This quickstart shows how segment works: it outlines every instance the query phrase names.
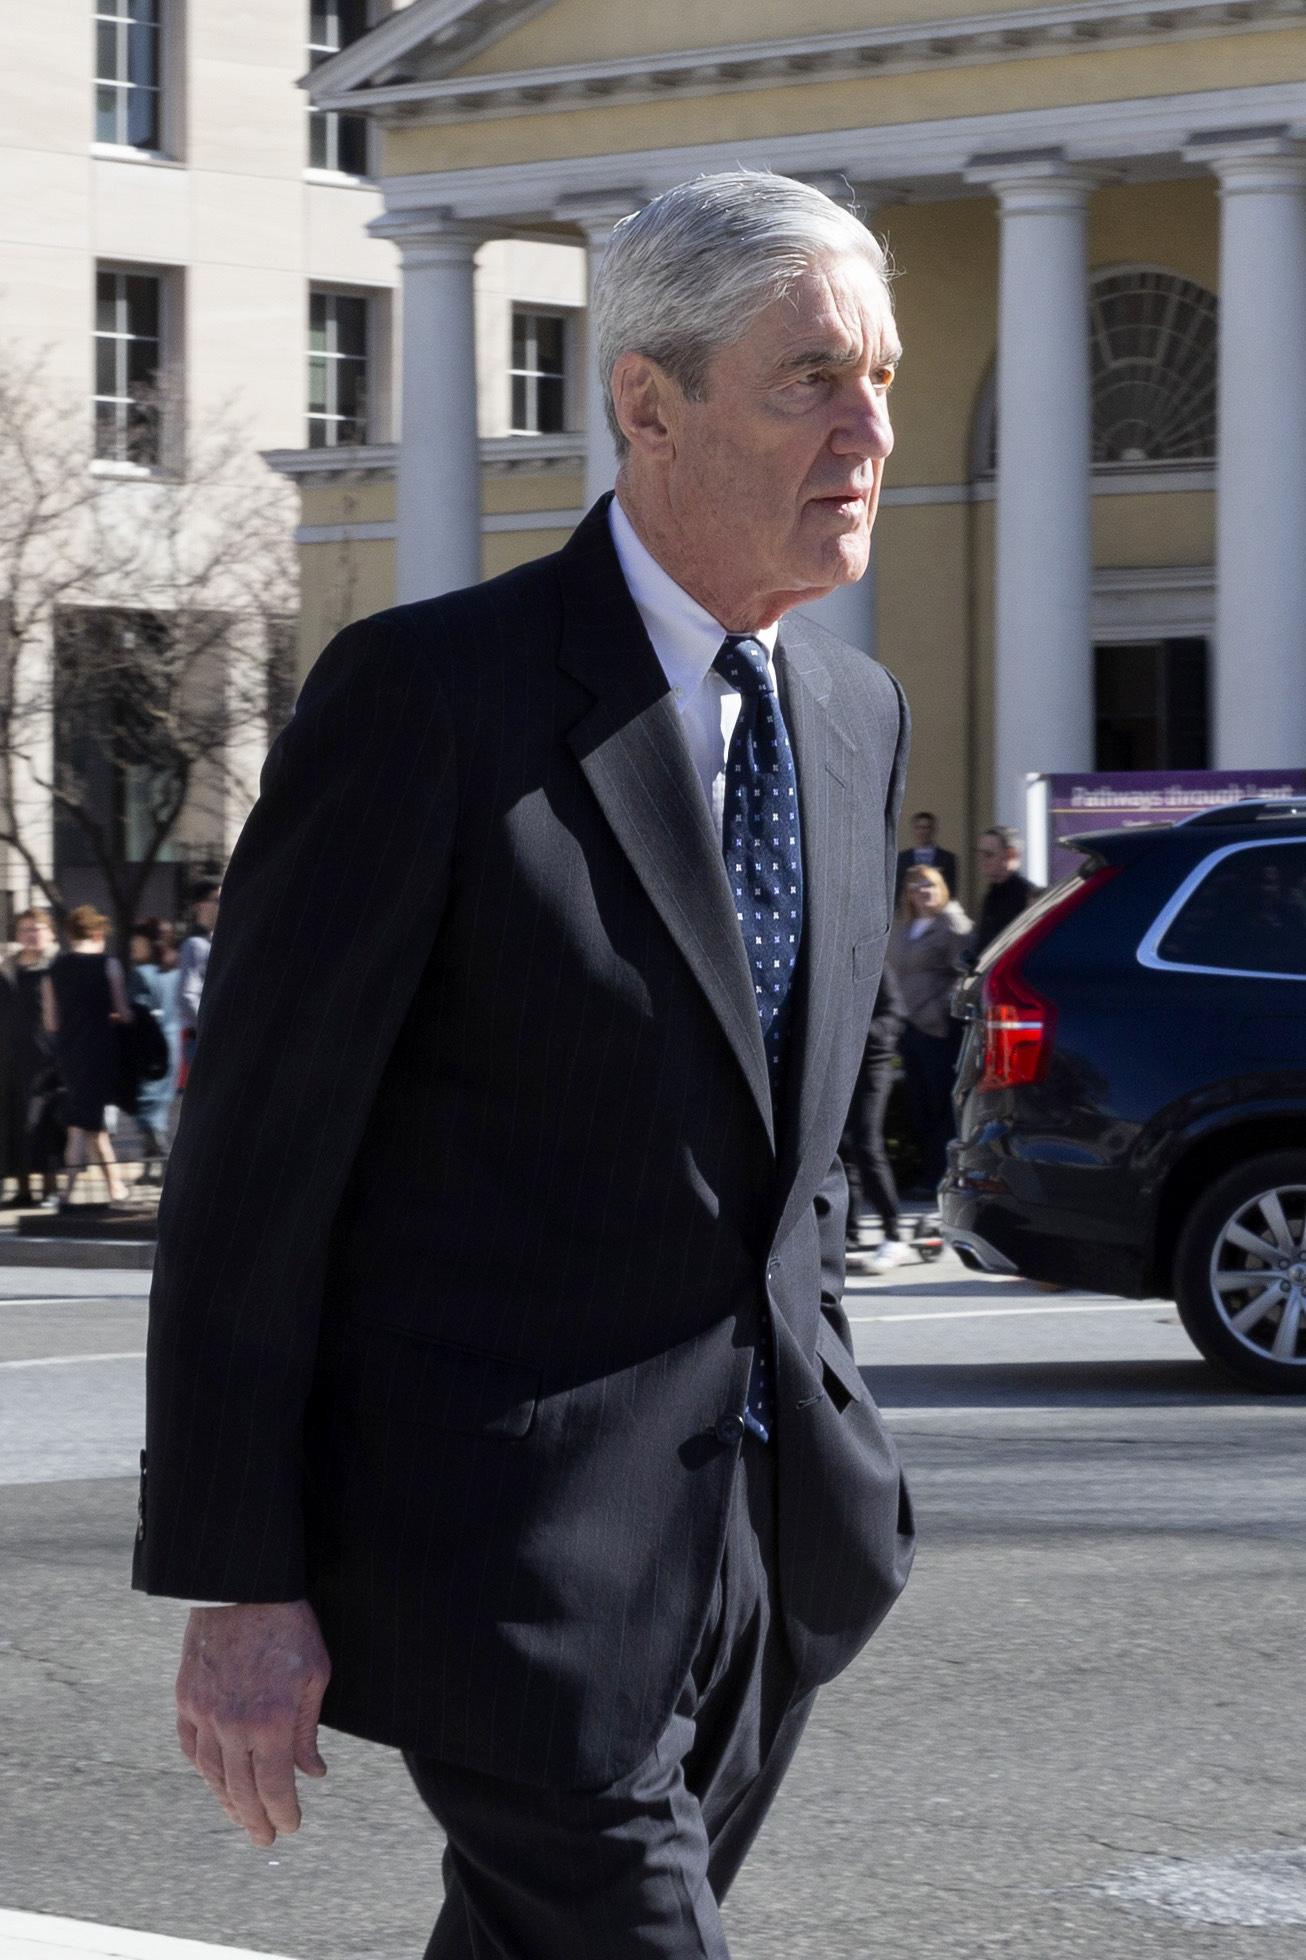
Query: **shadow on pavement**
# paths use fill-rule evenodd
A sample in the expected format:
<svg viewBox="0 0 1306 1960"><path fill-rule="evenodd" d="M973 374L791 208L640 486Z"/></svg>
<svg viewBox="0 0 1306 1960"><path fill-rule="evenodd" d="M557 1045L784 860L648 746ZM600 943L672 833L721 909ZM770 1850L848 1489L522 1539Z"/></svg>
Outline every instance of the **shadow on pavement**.
<svg viewBox="0 0 1306 1960"><path fill-rule="evenodd" d="M1270 1405L1302 1406L1299 1398L1262 1396L1229 1382L1202 1360L1174 1361L1007 1362L972 1364L861 1366L860 1373L877 1402L886 1409L951 1408L1140 1408L1174 1406L1263 1407Z"/></svg>

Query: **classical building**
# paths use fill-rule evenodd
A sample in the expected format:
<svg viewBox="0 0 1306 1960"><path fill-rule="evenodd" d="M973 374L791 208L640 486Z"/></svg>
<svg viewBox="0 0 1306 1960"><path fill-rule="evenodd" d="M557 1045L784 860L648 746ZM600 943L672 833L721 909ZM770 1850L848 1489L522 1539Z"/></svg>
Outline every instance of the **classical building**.
<svg viewBox="0 0 1306 1960"><path fill-rule="evenodd" d="M938 810L945 840L963 846L992 817L1020 820L1026 772L1094 767L1276 766L1306 762L1306 126L1306 4L1296 0L1065 0L984 10L975 0L727 0L711 10L679 0L416 0L314 70L310 94L317 113L371 119L383 207L369 235L397 246L402 270L401 441L280 453L272 461L303 484L304 655L341 616L455 587L557 546L614 470L574 296L558 289L534 325L519 317L508 425L486 423L486 304L506 242L583 251L595 266L615 221L668 184L737 163L796 174L855 201L892 252L904 358L893 396L897 435L868 579L823 604L831 623L891 665L909 691L918 725L909 800Z"/></svg>

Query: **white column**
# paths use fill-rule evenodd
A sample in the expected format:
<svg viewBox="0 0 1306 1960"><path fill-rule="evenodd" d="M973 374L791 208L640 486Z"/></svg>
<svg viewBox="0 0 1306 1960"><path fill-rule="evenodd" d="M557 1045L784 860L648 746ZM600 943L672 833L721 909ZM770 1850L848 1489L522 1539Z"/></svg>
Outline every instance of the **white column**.
<svg viewBox="0 0 1306 1960"><path fill-rule="evenodd" d="M1306 158L1298 146L1273 135L1221 149L1196 141L1188 157L1209 161L1220 181L1221 217L1218 384L1217 566L1214 764L1224 770L1306 764Z"/></svg>
<svg viewBox="0 0 1306 1960"><path fill-rule="evenodd" d="M978 159L967 180L987 184L998 194L1001 222L997 375L998 449L995 566L995 819L1023 827L1026 774L1088 770L1094 761L1091 635L1091 416L1087 328L1086 207L1095 179L1050 158L985 167Z"/></svg>
<svg viewBox="0 0 1306 1960"><path fill-rule="evenodd" d="M368 226L372 234L394 239L400 247L402 272L402 412L396 494L396 603L409 603L478 582L481 576L481 513L475 342L474 255L485 234L454 222L444 209L388 212Z"/></svg>
<svg viewBox="0 0 1306 1960"><path fill-rule="evenodd" d="M618 460L606 413L606 390L599 375L595 339L587 312L586 331L585 421L586 439L585 500L587 508L615 484ZM562 200L557 212L584 230L588 248L588 289L590 296L612 232L620 220L640 208L645 200L641 192L624 189L610 194L577 196Z"/></svg>

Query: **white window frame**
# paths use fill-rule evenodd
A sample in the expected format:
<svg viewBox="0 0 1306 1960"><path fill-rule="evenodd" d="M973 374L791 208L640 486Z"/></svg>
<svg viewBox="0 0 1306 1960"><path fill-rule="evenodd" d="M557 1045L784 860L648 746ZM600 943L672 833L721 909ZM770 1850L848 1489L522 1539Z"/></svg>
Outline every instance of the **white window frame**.
<svg viewBox="0 0 1306 1960"><path fill-rule="evenodd" d="M330 441L319 446L325 450L350 450L374 440L378 417L376 395L380 364L377 359L378 313L377 296L373 290L315 281L309 286L305 328L311 333L312 302L314 298L359 300L364 305L364 410L362 435L354 442ZM308 390L306 385L306 422L310 438L306 446L312 448L311 431L315 421L330 426L344 419L329 407L324 411L314 411L308 399ZM315 350L306 344L306 361L314 357ZM327 374L330 380L333 369L329 359ZM332 392L329 385L327 393L329 404ZM305 378L307 384L308 370L306 365Z"/></svg>
<svg viewBox="0 0 1306 1960"><path fill-rule="evenodd" d="M1141 965L1161 972L1202 974L1220 977L1252 978L1306 984L1306 975L1242 968L1185 963L1162 958L1159 951L1161 941L1185 905L1216 866L1237 853L1255 850L1280 849L1286 844L1306 843L1306 837L1279 837L1230 844L1209 854L1188 874L1159 914L1139 945L1136 957Z"/></svg>
<svg viewBox="0 0 1306 1960"><path fill-rule="evenodd" d="M512 435L531 435L567 432L571 429L574 411L574 386L576 341L575 310L558 304L518 299L509 302L508 427ZM546 376L540 368L518 368L513 362L516 317L520 314L560 321L563 331L562 373L560 377ZM513 421L513 382L521 376L529 382L545 378L560 378L562 383L562 424L560 431L544 431L538 428L519 429ZM538 423L538 387L535 391Z"/></svg>
<svg viewBox="0 0 1306 1960"><path fill-rule="evenodd" d="M305 173L310 179L354 183L370 181L374 174L374 137L370 119L364 116L348 117L363 124L363 168L361 172L347 171L331 160L333 150L338 159L340 122L350 112L331 110L319 110L309 107L305 135ZM307 59L310 69L354 42L335 45L306 38ZM315 125L326 129L327 161L321 165L311 162L311 131ZM364 0L365 34L374 25L378 10ZM308 35L312 33L312 6L309 0Z"/></svg>
<svg viewBox="0 0 1306 1960"><path fill-rule="evenodd" d="M156 140L152 146L137 145L123 140L106 140L98 134L98 89L104 85L122 89L131 85L100 78L98 41L100 23L124 18L101 12L112 0L95 0L92 15L92 70L91 149L95 155L144 163L177 163L183 152L182 106L185 96L184 8L180 0L156 0Z"/></svg>
<svg viewBox="0 0 1306 1960"><path fill-rule="evenodd" d="M92 470L98 474L138 477L155 477L178 474L181 468L180 440L184 416L180 411L183 274L179 268L156 264L99 259L93 264L91 302L91 364ZM126 396L101 396L98 389L98 343L101 338L97 323L98 281L100 275L150 278L158 283L159 295L158 320L158 377L160 420L157 459L146 464L127 457L102 457L94 453L99 440L96 404L102 400L127 400Z"/></svg>

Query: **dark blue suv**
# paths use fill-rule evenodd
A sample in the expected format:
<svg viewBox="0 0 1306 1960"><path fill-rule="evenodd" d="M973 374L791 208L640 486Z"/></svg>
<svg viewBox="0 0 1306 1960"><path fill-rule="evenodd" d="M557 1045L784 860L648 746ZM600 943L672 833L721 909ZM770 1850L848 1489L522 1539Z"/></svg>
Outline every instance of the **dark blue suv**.
<svg viewBox="0 0 1306 1960"><path fill-rule="evenodd" d="M1080 836L1070 841L1083 859L1078 873L1044 895L995 942L956 993L955 1010L966 1023L955 1089L959 1132L941 1191L944 1235L971 1266L1132 1297L1173 1296L1194 1344L1218 1368L1261 1389L1306 1393L1306 806L1305 802L1241 802L1175 824Z"/></svg>

